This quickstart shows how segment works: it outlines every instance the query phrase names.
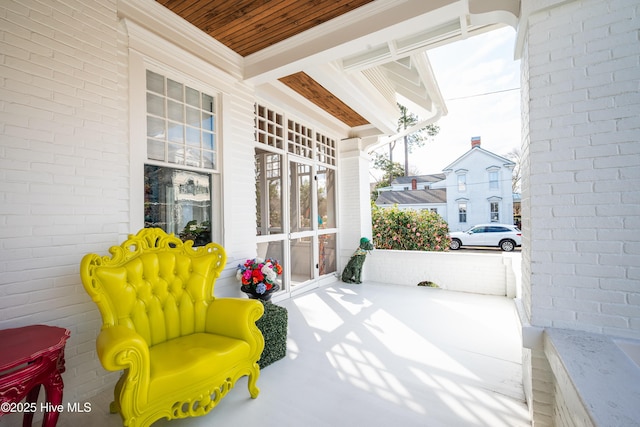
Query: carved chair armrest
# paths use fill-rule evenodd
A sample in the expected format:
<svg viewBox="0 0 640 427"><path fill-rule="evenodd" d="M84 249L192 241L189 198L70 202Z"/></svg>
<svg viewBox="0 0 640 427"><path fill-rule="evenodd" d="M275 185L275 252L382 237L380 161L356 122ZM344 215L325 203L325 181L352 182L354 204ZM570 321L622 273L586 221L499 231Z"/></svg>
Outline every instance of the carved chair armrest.
<svg viewBox="0 0 640 427"><path fill-rule="evenodd" d="M207 332L222 335L247 341L250 345L257 344L262 341L262 335L254 323L264 314L264 307L260 301L240 298L216 298L208 308L205 329Z"/></svg>
<svg viewBox="0 0 640 427"><path fill-rule="evenodd" d="M143 367L149 367L149 349L147 344L143 338L136 332L124 326L113 326L101 330L96 342L96 347L98 356L104 368L111 371L130 369L138 371Z"/></svg>

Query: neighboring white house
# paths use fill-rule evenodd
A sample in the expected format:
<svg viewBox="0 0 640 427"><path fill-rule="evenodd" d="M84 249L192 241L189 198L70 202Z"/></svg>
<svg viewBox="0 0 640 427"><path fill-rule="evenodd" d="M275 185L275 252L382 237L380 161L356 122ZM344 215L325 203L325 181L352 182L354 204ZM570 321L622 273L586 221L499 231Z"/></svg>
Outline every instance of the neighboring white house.
<svg viewBox="0 0 640 427"><path fill-rule="evenodd" d="M512 174L515 162L483 149L479 138L473 138L471 149L443 169L445 174L439 174L396 178L390 187L381 189L375 204L383 207L397 204L399 208L427 209L442 216L447 222L451 231L465 230L476 224L490 222L513 223L514 219L513 211Z"/></svg>

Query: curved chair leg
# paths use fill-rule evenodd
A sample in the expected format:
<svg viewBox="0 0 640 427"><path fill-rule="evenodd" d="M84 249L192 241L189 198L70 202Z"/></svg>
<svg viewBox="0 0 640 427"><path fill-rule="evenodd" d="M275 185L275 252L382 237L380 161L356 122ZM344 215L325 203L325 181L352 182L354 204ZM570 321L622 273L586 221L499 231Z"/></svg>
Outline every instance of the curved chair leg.
<svg viewBox="0 0 640 427"><path fill-rule="evenodd" d="M248 379L248 386L249 392L251 396L253 399L257 398L260 392L260 390L257 386L257 381L259 377L259 372L260 374L259 368L255 368L253 372L249 374Z"/></svg>

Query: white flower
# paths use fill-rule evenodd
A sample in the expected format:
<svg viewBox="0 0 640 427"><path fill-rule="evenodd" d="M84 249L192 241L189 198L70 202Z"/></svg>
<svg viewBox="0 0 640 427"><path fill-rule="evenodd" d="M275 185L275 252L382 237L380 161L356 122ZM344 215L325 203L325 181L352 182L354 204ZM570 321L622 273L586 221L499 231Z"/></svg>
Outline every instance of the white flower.
<svg viewBox="0 0 640 427"><path fill-rule="evenodd" d="M241 281L242 277L242 270L240 269L238 269L236 273L236 280Z"/></svg>
<svg viewBox="0 0 640 427"><path fill-rule="evenodd" d="M261 269L262 274L266 277L268 281L272 282L276 280L277 275L270 265L266 264Z"/></svg>

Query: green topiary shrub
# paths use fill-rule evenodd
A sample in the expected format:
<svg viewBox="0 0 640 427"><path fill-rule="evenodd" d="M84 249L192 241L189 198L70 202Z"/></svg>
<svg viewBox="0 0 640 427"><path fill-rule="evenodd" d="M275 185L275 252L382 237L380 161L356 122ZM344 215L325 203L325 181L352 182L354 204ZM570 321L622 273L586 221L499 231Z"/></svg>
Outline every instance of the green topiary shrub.
<svg viewBox="0 0 640 427"><path fill-rule="evenodd" d="M425 210L401 210L395 205L391 208L381 208L372 203L372 224L374 245L376 249L433 251L445 251L449 249L450 240L448 236L448 224L438 214Z"/></svg>
<svg viewBox="0 0 640 427"><path fill-rule="evenodd" d="M258 363L261 369L285 357L286 353L287 341L288 315L286 308L274 304L269 301L265 301L259 300L263 303L265 311L262 317L256 321L256 325L263 335L265 342L265 346Z"/></svg>

